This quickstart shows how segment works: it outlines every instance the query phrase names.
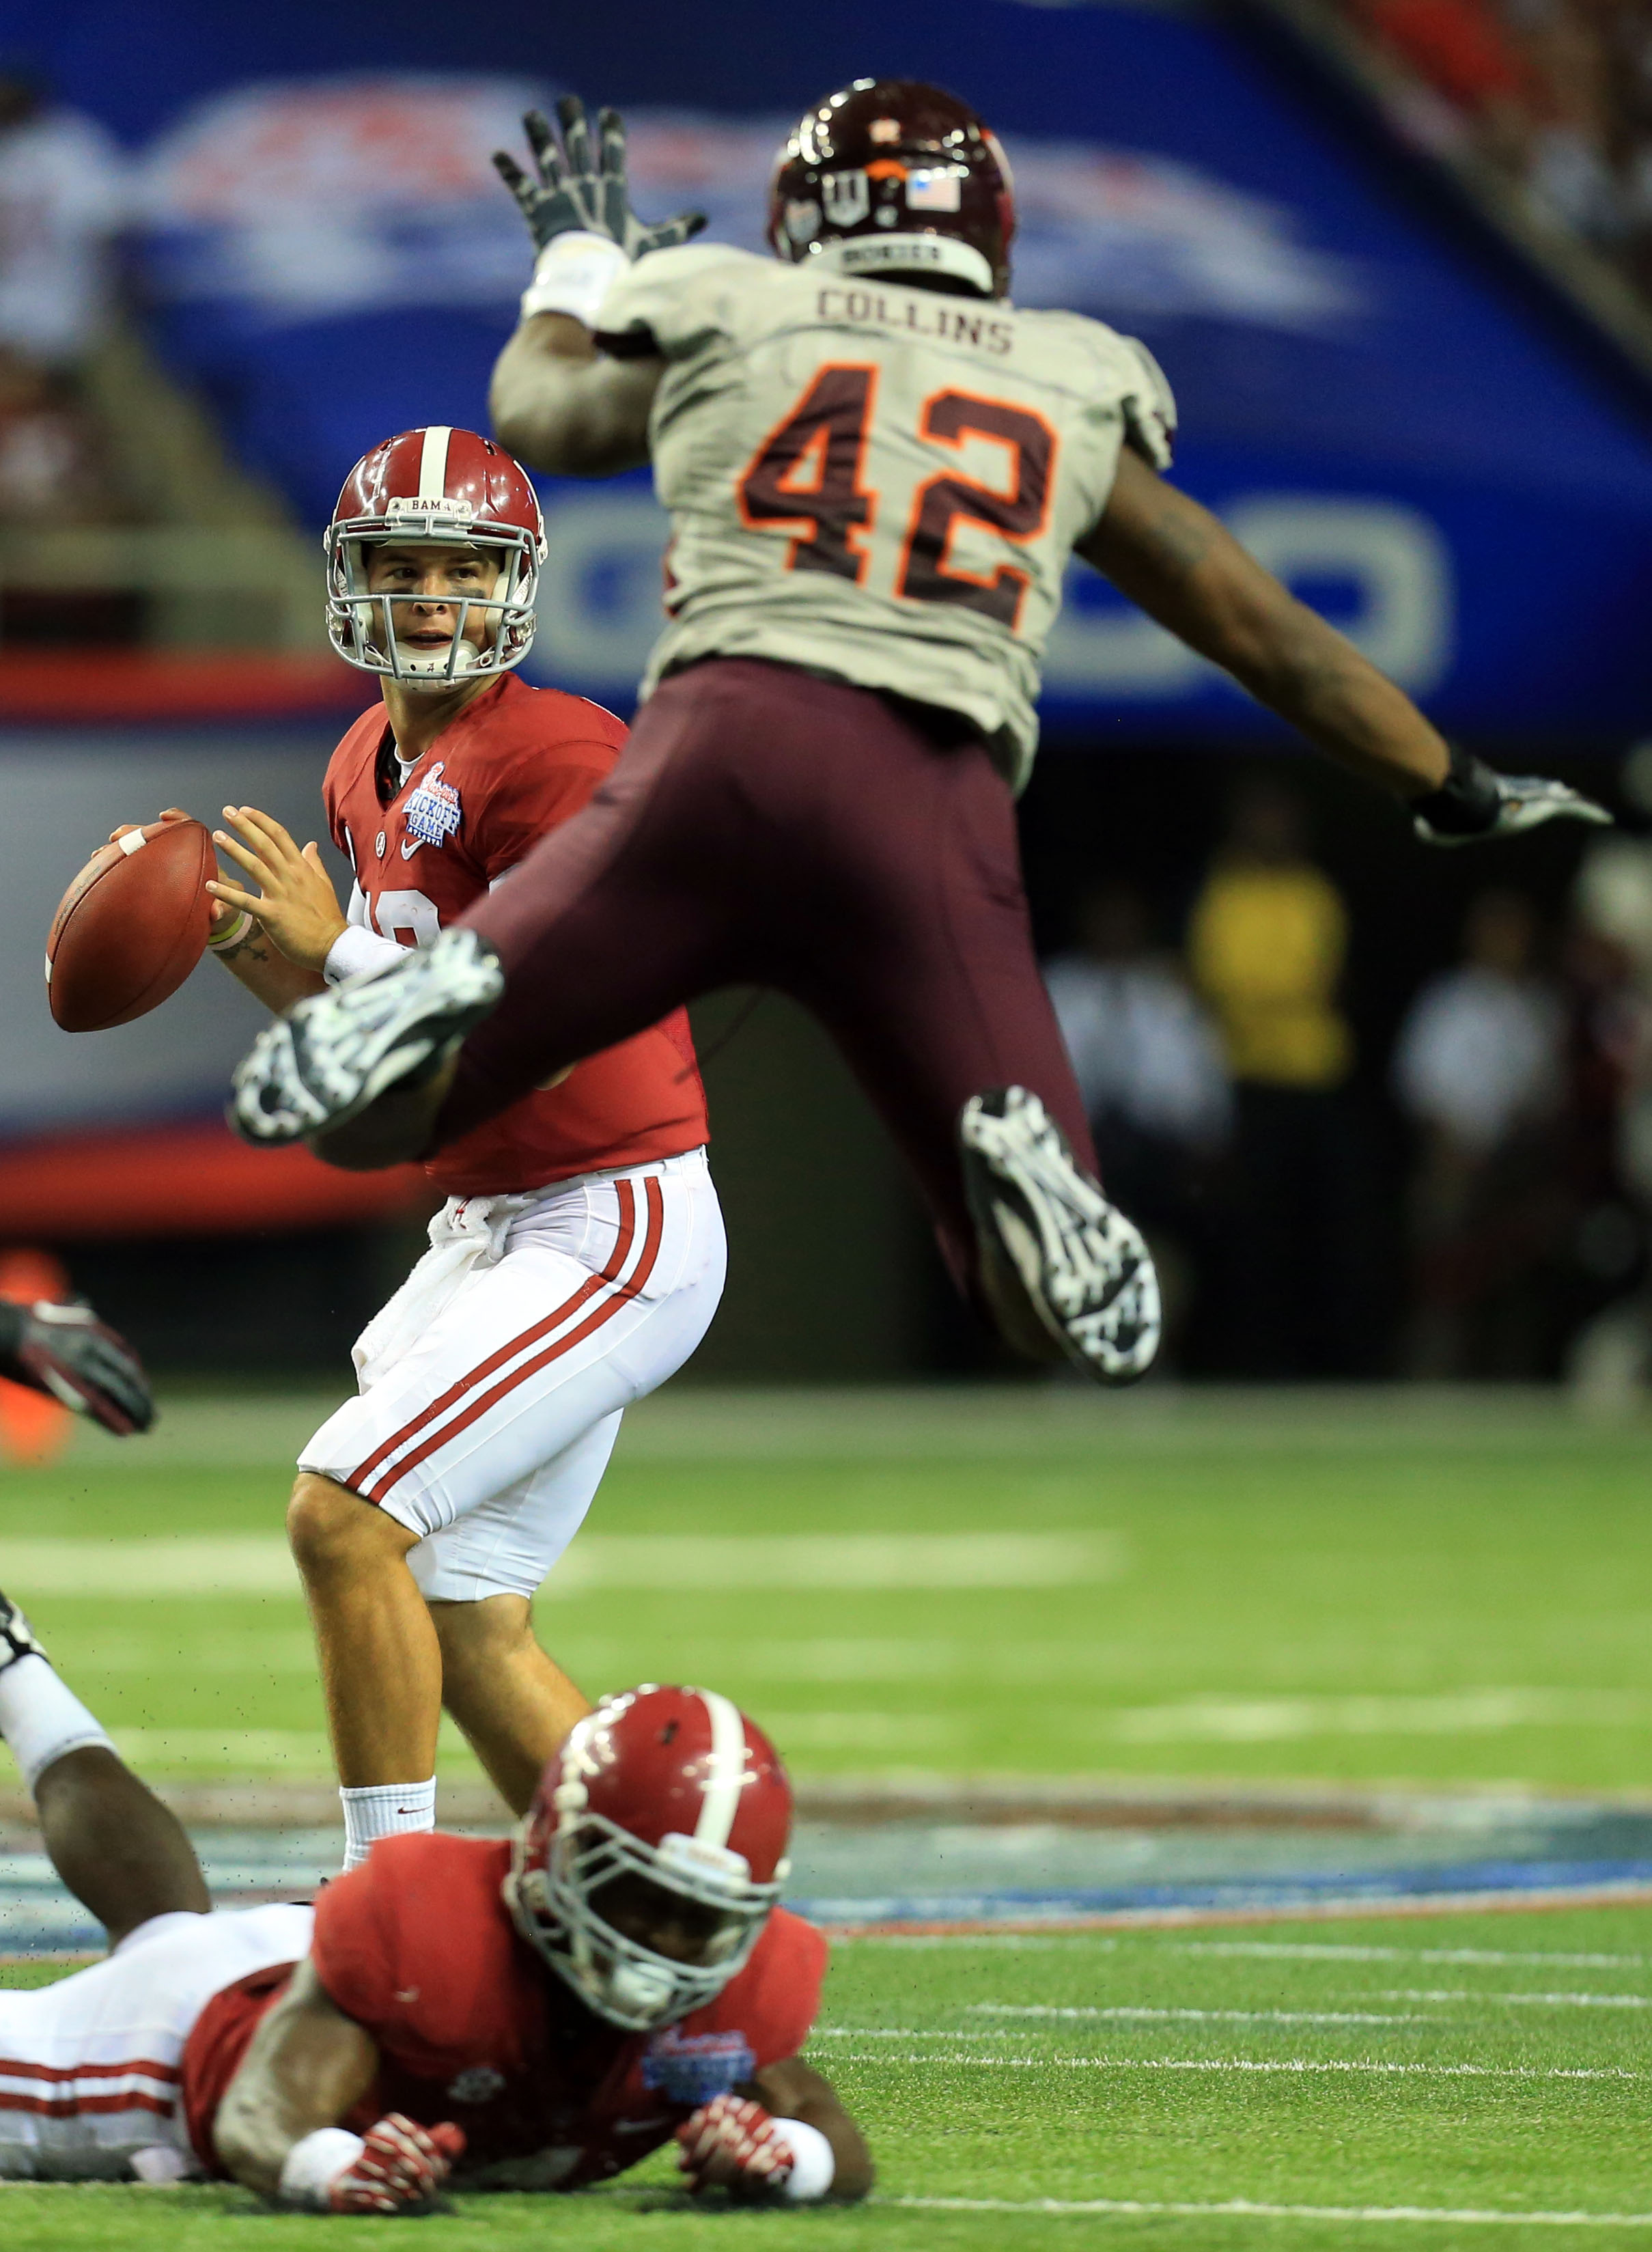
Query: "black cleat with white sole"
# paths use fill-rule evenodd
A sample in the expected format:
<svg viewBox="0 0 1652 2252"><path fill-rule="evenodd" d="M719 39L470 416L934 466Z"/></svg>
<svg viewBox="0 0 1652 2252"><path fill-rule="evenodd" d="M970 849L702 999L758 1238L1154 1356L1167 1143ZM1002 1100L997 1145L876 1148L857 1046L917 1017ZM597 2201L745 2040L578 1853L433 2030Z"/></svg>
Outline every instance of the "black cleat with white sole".
<svg viewBox="0 0 1652 2252"><path fill-rule="evenodd" d="M1039 1320L1073 1363L1102 1384L1125 1385L1144 1375L1157 1352L1161 1328L1160 1293L1151 1255L1139 1231L1075 1162L1064 1134L1035 1094L1012 1087L983 1092L963 1105L958 1129L968 1202L984 1249L999 1248L1007 1258Z"/></svg>
<svg viewBox="0 0 1652 2252"><path fill-rule="evenodd" d="M442 931L429 948L408 951L400 961L348 979L330 991L302 1001L261 1034L233 1074L230 1122L244 1140L265 1145L281 1145L344 1125L391 1088L412 1089L434 1074L473 1026L491 1013L504 992L504 978L496 949L476 933L462 928Z"/></svg>
<svg viewBox="0 0 1652 2252"><path fill-rule="evenodd" d="M45 1658L46 1653L20 1608L0 1591L0 1672L22 1658L32 1655Z"/></svg>

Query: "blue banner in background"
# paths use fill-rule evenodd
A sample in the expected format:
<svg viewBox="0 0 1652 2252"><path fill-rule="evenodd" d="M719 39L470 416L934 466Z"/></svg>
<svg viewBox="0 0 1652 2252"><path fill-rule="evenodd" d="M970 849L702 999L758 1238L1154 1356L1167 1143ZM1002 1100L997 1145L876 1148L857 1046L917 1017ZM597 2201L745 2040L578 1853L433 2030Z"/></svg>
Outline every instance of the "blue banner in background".
<svg viewBox="0 0 1652 2252"><path fill-rule="evenodd" d="M1014 285L1020 302L1070 305L1145 337L1170 372L1183 410L1182 483L1220 512L1248 546L1455 730L1500 735L1637 733L1652 720L1652 432L1499 270L1427 214L1371 152L1352 145L1231 24L1190 12L1122 6L1052 11L967 0L947 10L892 0L858 59L954 81L1003 124L1024 219ZM510 32L496 73L434 69L426 10L376 19L370 73L355 19L328 31L306 5L304 42L266 25L215 31L210 60L181 70L187 106L142 120L135 189L159 337L177 364L211 393L245 455L275 476L318 530L351 461L389 431L428 421L483 423L487 375L529 264L519 219L486 161L525 105L568 85L628 100L636 202L646 215L695 205L711 213L711 236L759 247L767 164L796 102L797 58L737 8L689 73L647 61L654 9L628 10L625 70L600 82L603 33ZM537 671L624 705L657 626L662 520L642 481L546 487L550 543ZM1249 734L1272 725L1205 666L1085 573L1049 652L1049 716L1107 740L1159 732ZM152 42L183 33L199 11L151 0ZM834 51L855 44L841 21L819 45L821 80L857 66ZM673 75L698 107L669 106Z"/></svg>

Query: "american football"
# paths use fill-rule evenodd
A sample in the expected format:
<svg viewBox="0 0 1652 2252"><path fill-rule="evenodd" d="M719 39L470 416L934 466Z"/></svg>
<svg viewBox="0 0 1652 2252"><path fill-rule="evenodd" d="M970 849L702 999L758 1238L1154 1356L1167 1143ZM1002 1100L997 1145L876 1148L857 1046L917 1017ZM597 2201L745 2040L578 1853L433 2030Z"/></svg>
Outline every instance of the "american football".
<svg viewBox="0 0 1652 2252"><path fill-rule="evenodd" d="M158 1006L182 985L205 952L212 905L203 886L216 867L208 830L192 818L150 823L101 848L73 879L57 908L47 940L45 973L52 1014L60 1029L78 1032L108 1029L132 1021Z"/></svg>

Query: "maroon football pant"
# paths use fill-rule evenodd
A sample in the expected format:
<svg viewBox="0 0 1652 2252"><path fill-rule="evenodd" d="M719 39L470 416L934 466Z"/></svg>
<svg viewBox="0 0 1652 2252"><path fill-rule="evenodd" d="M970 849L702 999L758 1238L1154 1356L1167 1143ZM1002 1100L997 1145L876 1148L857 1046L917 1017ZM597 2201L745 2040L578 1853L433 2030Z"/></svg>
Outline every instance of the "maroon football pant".
<svg viewBox="0 0 1652 2252"><path fill-rule="evenodd" d="M878 695L763 661L718 658L668 678L643 707L618 764L585 810L543 840L525 863L462 919L498 947L509 977L503 1004L469 1037L438 1129L446 1143L565 1067L635 1033L683 1003L732 983L777 988L811 1011L832 1034L914 1171L954 1277L976 1298L976 1253L954 1136L959 1109L974 1093L1016 1083L1038 1094L1087 1167L1094 1164L1084 1111L1033 952L1010 794L978 739L940 741Z"/></svg>

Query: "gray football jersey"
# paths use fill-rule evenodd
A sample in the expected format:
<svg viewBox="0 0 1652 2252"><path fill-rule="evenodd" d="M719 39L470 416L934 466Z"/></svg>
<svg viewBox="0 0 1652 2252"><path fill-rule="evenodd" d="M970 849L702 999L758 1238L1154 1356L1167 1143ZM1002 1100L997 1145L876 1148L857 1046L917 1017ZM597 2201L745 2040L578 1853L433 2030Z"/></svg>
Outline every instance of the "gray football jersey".
<svg viewBox="0 0 1652 2252"><path fill-rule="evenodd" d="M714 654L777 660L960 712L989 738L1015 787L1025 781L1036 746L1040 664L1071 550L1102 514L1126 441L1158 469L1168 467L1176 413L1167 384L1146 348L1091 319L843 276L714 246L686 246L651 254L622 275L601 307L598 332L621 351L652 345L667 362L649 425L656 490L673 522L666 568L668 627L649 658L644 697L667 671Z"/></svg>

